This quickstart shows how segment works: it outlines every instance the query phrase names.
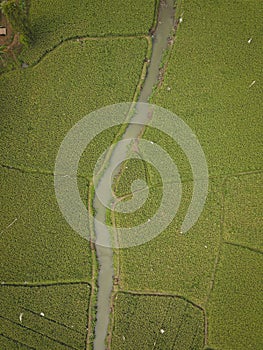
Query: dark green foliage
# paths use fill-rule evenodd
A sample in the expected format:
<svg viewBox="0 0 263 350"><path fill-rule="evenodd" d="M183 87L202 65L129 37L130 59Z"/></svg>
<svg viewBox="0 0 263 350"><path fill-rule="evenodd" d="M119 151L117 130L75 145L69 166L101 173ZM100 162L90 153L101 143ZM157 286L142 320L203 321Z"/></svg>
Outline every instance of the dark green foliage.
<svg viewBox="0 0 263 350"><path fill-rule="evenodd" d="M19 0L6 0L8 1L3 1L0 6L1 6L2 13L4 14L10 23L14 31L19 33L20 35L20 39L21 43L28 45L31 43L32 38L32 34L28 16L27 14L27 10L23 1Z"/></svg>

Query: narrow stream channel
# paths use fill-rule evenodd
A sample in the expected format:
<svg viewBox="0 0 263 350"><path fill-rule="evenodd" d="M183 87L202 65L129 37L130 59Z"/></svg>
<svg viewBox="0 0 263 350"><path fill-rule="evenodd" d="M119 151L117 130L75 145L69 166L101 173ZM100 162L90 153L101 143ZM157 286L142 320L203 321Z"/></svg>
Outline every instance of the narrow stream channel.
<svg viewBox="0 0 263 350"><path fill-rule="evenodd" d="M113 261L113 252L111 248L105 247L105 245L110 246L109 237L109 231L97 222L106 222L106 209L96 196L93 203L96 213L96 219L94 227L96 238L96 252L99 265L98 292L96 322L95 331L94 350L105 350L105 342L109 322L110 308L110 299L113 286L113 278L114 274ZM138 102L147 102L158 79L159 72L159 68L164 50L168 47L168 37L172 30L174 23L174 0L161 0L159 10L159 20L153 40L153 48L151 60L146 78ZM135 138L139 136L142 130L143 125L129 125L123 136L123 139L131 138ZM113 157L118 160L118 145L112 155L110 161L111 162Z"/></svg>

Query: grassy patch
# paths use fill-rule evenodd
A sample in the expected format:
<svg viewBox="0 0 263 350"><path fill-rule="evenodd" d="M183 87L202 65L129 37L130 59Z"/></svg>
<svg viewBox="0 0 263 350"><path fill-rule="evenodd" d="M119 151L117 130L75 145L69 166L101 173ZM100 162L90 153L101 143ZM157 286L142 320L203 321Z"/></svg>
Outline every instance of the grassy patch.
<svg viewBox="0 0 263 350"><path fill-rule="evenodd" d="M58 149L68 130L79 120L90 112L110 104L127 101L132 101L135 90L139 80L143 64L143 60L147 50L147 41L143 39L117 39L113 40L106 40L65 43L49 55L37 66L26 70L11 72L0 77L1 83L6 86L0 97L1 107L1 137L2 163L12 165L24 165L44 169L53 170ZM113 139L116 131L109 130L107 137L98 140L92 150L99 150ZM80 172L90 177L91 169L88 160L80 165Z"/></svg>
<svg viewBox="0 0 263 350"><path fill-rule="evenodd" d="M1 257L1 265L0 282L35 282L49 280L89 280L91 276L91 256L89 242L73 231L67 223L61 213L57 204L54 191L54 181L52 175L44 175L23 173L18 171L2 169L0 173L1 193L1 239L0 243ZM80 180L79 186L83 200L87 197L88 189L84 181Z"/></svg>
<svg viewBox="0 0 263 350"><path fill-rule="evenodd" d="M238 349L236 350L258 349L262 349L262 321L263 317L262 312L262 282L261 284L262 255L245 249L228 245L224 245L222 250L215 281L214 289L211 296L208 307L209 321L209 345L218 349Z"/></svg>
<svg viewBox="0 0 263 350"><path fill-rule="evenodd" d="M30 49L23 50L22 59L29 63L36 61L40 56L68 38L88 36L90 37L105 36L130 35L147 34L152 26L155 10L155 0L147 0L143 2L143 7L140 0L118 0L120 1L107 0L93 1L89 0L83 1L77 0L73 1L67 0L59 0L55 2L51 0L47 0L44 2L40 0L31 0L30 16L34 38L34 43Z"/></svg>
<svg viewBox="0 0 263 350"><path fill-rule="evenodd" d="M131 349L178 349L182 350L199 349L203 349L203 318L202 311L185 301L176 297L137 295L118 293L115 300L114 331L113 329L112 350Z"/></svg>
<svg viewBox="0 0 263 350"><path fill-rule="evenodd" d="M85 349L87 317L87 312L90 294L90 289L89 285L66 285L62 286L22 287L14 287L2 286L0 289L0 300L3 307L0 315L1 323L1 334L0 343L1 349L11 350L12 349L25 349L29 346L33 348L50 349L63 349L68 348L67 345L75 349Z"/></svg>
<svg viewBox="0 0 263 350"><path fill-rule="evenodd" d="M261 216L263 208L262 193L262 174L251 174L249 175L228 179L226 185L224 223L224 238L228 241L248 246L254 248L262 249L262 230L263 228Z"/></svg>

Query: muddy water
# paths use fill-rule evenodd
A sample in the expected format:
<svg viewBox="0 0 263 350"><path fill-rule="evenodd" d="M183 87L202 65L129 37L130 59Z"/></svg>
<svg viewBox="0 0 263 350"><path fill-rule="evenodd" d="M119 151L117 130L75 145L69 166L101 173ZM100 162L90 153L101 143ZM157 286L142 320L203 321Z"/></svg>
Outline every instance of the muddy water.
<svg viewBox="0 0 263 350"><path fill-rule="evenodd" d="M109 237L109 233L106 228L101 225L96 221L94 227L96 238L96 251L99 264L98 291L96 322L95 331L94 350L106 350L105 342L108 327L110 311L110 298L113 286L113 277L114 273L113 264L113 254L112 249L104 246L110 246ZM159 72L159 67L161 62L163 51L167 48L169 35L172 30L174 22L174 0L161 1L159 12L159 19L156 32L153 37L153 48L151 60L145 82L139 98L139 102L147 102L157 81ZM96 219L101 222L106 222L106 209L95 196L93 204L96 211ZM123 139L131 138L135 138L139 136L142 130L142 125L130 125L123 136ZM112 154L110 162L113 161L114 164L118 158L118 145ZM107 171L102 175L107 177ZM103 186L103 180L98 186ZM141 120L147 123L147 120Z"/></svg>

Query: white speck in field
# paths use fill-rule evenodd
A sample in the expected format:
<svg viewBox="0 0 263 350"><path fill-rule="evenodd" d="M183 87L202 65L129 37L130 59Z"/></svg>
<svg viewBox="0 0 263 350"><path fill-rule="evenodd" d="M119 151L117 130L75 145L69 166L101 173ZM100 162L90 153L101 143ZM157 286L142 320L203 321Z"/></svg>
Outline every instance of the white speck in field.
<svg viewBox="0 0 263 350"><path fill-rule="evenodd" d="M0 232L1 235L4 231L5 233L5 229L6 230L12 226L17 220L17 218L16 218L8 225L7 226L7 227Z"/></svg>
<svg viewBox="0 0 263 350"><path fill-rule="evenodd" d="M155 143L151 141L150 143L153 144Z"/></svg>
<svg viewBox="0 0 263 350"><path fill-rule="evenodd" d="M22 324L22 321L23 313L20 313L19 318L19 319Z"/></svg>
<svg viewBox="0 0 263 350"><path fill-rule="evenodd" d="M150 220L152 219L148 219L148 222L152 221Z"/></svg>
<svg viewBox="0 0 263 350"><path fill-rule="evenodd" d="M254 85L256 81L255 80L253 81L252 82L249 86L249 88L253 86Z"/></svg>
<svg viewBox="0 0 263 350"><path fill-rule="evenodd" d="M162 334L165 332L164 329L161 329L160 332Z"/></svg>
<svg viewBox="0 0 263 350"><path fill-rule="evenodd" d="M207 248L207 245L203 246L206 248Z"/></svg>
<svg viewBox="0 0 263 350"><path fill-rule="evenodd" d="M40 312L40 316L44 317L45 316L43 312Z"/></svg>
<svg viewBox="0 0 263 350"><path fill-rule="evenodd" d="M182 23L183 22L183 18L181 16L179 19L179 23Z"/></svg>
<svg viewBox="0 0 263 350"><path fill-rule="evenodd" d="M252 40L252 36L248 41L248 44L250 44Z"/></svg>
<svg viewBox="0 0 263 350"><path fill-rule="evenodd" d="M167 91L170 91L171 89L171 87L167 87Z"/></svg>
<svg viewBox="0 0 263 350"><path fill-rule="evenodd" d="M125 336L122 336L123 341L127 340L126 339Z"/></svg>

